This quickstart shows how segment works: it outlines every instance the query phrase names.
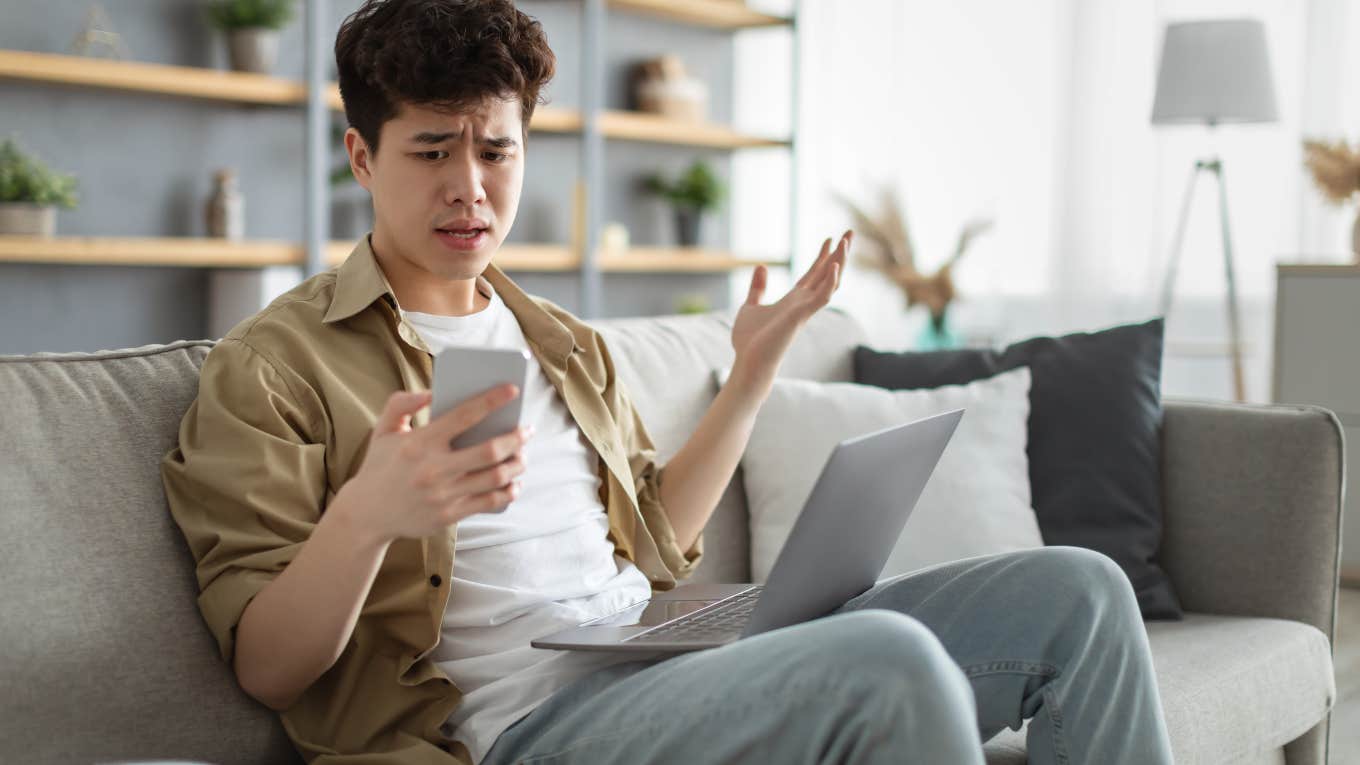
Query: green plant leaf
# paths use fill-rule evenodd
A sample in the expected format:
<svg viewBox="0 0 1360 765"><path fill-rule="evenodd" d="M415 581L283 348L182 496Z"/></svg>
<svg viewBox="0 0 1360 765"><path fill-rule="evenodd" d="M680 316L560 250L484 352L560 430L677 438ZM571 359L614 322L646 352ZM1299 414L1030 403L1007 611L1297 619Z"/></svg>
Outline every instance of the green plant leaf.
<svg viewBox="0 0 1360 765"><path fill-rule="evenodd" d="M78 201L77 193L78 183L74 176L55 173L40 161L22 151L14 140L7 139L0 146L0 202L23 203L43 205L54 205L66 208L74 208Z"/></svg>
<svg viewBox="0 0 1360 765"><path fill-rule="evenodd" d="M259 28L280 29L291 20L294 10L294 0L209 0L205 7L205 13L210 24L222 30L232 30L250 28Z"/></svg>
<svg viewBox="0 0 1360 765"><path fill-rule="evenodd" d="M675 182L668 182L659 175L653 175L646 178L645 183L647 190L659 195L673 204L679 206L689 206L704 211L716 209L725 196L725 188L706 161L696 160Z"/></svg>

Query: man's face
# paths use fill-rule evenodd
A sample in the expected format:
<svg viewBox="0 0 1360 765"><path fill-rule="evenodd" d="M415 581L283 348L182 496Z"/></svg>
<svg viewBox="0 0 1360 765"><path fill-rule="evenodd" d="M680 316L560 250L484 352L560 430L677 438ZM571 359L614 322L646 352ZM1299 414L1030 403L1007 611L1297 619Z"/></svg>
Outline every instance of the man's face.
<svg viewBox="0 0 1360 765"><path fill-rule="evenodd" d="M344 137L356 178L372 195L375 211L374 248L394 266L418 280L470 280L482 273L510 230L516 215L523 183L524 161L523 133L519 102L513 99L490 99L462 114L402 103L397 116L382 125L377 156L371 155L355 129L350 128Z"/></svg>

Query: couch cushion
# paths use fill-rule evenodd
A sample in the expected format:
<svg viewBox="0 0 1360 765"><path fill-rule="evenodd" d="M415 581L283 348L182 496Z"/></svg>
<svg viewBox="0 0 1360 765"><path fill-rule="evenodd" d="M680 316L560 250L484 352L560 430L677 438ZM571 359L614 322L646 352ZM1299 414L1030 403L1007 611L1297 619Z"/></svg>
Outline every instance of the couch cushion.
<svg viewBox="0 0 1360 765"><path fill-rule="evenodd" d="M1304 734L1322 719L1336 697L1329 643L1318 629L1295 621L1186 613L1181 622L1149 622L1148 627L1160 692L1177 763L1284 763L1283 745ZM1024 732L1005 730L986 744L988 765L1024 765Z"/></svg>
<svg viewBox="0 0 1360 765"><path fill-rule="evenodd" d="M712 371L732 364L731 329L733 314L729 311L695 315L591 321L605 338L618 372L646 425L663 464L683 446L717 393ZM849 381L851 376L851 354L854 347L865 340L863 329L848 315L836 309L823 309L804 326L787 353L780 370L780 376L825 381ZM739 469L723 495L705 531L705 557L690 580L696 582L750 582L747 509Z"/></svg>
<svg viewBox="0 0 1360 765"><path fill-rule="evenodd" d="M1003 350L965 349L928 352L884 353L861 347L854 355L856 381L891 388L925 388L964 383L1021 366L1029 366L1033 375L1029 437L1030 478L1034 505L1046 544L1088 547L1112 557L1128 575L1145 618L1178 619L1182 609L1170 582L1157 560L1162 531L1159 427L1163 415L1159 389L1163 341L1163 320L1155 319L1146 323L1060 337L1037 337L1010 345Z"/></svg>
<svg viewBox="0 0 1360 765"><path fill-rule="evenodd" d="M877 578L881 579L964 558L1041 547L1043 542L1031 504L1026 453L1030 374L1022 368L968 384L921 390L892 391L850 383L779 379L758 415L741 465L750 516L752 581L766 582L833 450L843 440L961 408L966 411L918 499L900 498L901 503L917 501ZM886 473L912 473L906 466L919 463L920 456L905 452L891 455Z"/></svg>
<svg viewBox="0 0 1360 765"><path fill-rule="evenodd" d="M1195 614L1187 614L1184 622L1153 622L1148 625L1158 680L1177 762L1253 762L1307 732L1323 718L1336 698L1330 644L1319 629L1290 620Z"/></svg>
<svg viewBox="0 0 1360 765"><path fill-rule="evenodd" d="M192 559L165 506L158 461L174 444L181 416L196 393L199 367L212 344L205 342L180 343L104 353L0 357L0 400L4 401L3 430L9 446L0 465L0 566L6 593L0 601L0 729L0 759L22 752L26 762L87 762L120 759L185 758L220 762L273 763L297 760L273 713L241 693L198 613Z"/></svg>

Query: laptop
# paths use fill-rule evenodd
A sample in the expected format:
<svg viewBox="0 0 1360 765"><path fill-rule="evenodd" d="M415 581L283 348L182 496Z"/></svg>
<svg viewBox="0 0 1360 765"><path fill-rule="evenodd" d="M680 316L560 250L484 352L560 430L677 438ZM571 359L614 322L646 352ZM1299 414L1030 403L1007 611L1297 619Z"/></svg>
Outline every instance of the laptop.
<svg viewBox="0 0 1360 765"><path fill-rule="evenodd" d="M716 647L746 637L825 616L874 585L965 410L960 409L841 441L830 454L764 585L692 583L662 592L608 615L530 641L535 648L627 652L685 652Z"/></svg>

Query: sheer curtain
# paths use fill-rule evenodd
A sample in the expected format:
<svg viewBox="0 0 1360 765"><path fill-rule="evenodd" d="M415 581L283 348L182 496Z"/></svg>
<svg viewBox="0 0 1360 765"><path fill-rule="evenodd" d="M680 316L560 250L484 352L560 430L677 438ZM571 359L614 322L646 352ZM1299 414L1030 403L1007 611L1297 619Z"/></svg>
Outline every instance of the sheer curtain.
<svg viewBox="0 0 1360 765"><path fill-rule="evenodd" d="M954 275L961 297L952 312L961 333L973 343L1000 343L1030 335L1085 330L1152 316L1183 190L1195 159L1215 153L1224 159L1246 336L1249 399L1268 398L1275 262L1343 260L1353 213L1324 205L1302 166L1301 137L1360 138L1360 5L1346 0L1159 0L1145 4L1113 0L956 0L946 3L882 0L802 0L799 28L802 65L799 87L797 274L811 261L821 238L847 226L848 218L831 199L833 189L868 203L885 183L900 190L921 265L930 270L947 255L963 222L979 213L995 217L994 231L978 240ZM1214 135L1201 128L1154 128L1149 121L1163 26L1169 21L1250 16L1265 22L1281 119L1274 125L1224 127ZM1164 389L1167 394L1227 397L1231 394L1216 198L1200 179L1169 325ZM871 270L852 267L835 302L858 317L881 347L908 347L926 318L920 308L907 315L899 292ZM764 43L738 42L738 120L771 113L770 83L779 81L779 57L748 54ZM768 241L767 214L753 214L770 185L743 183L734 218L738 243Z"/></svg>

